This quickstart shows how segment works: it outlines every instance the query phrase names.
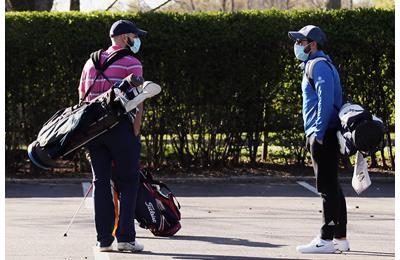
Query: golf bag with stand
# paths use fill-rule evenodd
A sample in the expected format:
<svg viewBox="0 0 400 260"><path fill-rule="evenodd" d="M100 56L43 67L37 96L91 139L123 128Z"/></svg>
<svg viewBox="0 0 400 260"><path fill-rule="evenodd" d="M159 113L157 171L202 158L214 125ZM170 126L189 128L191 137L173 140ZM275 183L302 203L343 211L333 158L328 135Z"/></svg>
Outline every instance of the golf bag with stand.
<svg viewBox="0 0 400 260"><path fill-rule="evenodd" d="M51 168L58 167L57 159L70 159L75 151L83 146L90 141L106 132L119 123L120 120L136 109L136 107L146 99L157 95L161 90L160 86L150 81L145 81L141 86L134 86L135 77L131 74L120 83L115 85L107 91L95 99L89 102L82 102L74 106L59 110L45 123L40 131L36 140L29 145L28 150L28 155L33 164L41 168L46 170Z"/></svg>
<svg viewBox="0 0 400 260"><path fill-rule="evenodd" d="M173 193L167 186L167 185L159 181L154 180L150 173L145 174L139 170L140 179L135 215L140 227L147 229L154 235L164 237L172 236L180 230L181 226L180 222L181 216L180 209L180 205ZM118 188L113 180L114 200L116 219L113 233L114 235L118 226L118 209L119 205Z"/></svg>

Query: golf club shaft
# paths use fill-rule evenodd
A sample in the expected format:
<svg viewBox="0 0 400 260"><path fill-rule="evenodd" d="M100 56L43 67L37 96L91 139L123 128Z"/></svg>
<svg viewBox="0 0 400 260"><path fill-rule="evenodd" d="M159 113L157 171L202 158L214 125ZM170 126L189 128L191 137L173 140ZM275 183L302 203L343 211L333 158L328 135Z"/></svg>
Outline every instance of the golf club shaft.
<svg viewBox="0 0 400 260"><path fill-rule="evenodd" d="M67 228L66 233L65 231L64 236L67 236L67 234L76 216L83 204L93 187L93 183L92 182L86 193L81 203L76 211L72 217Z"/></svg>

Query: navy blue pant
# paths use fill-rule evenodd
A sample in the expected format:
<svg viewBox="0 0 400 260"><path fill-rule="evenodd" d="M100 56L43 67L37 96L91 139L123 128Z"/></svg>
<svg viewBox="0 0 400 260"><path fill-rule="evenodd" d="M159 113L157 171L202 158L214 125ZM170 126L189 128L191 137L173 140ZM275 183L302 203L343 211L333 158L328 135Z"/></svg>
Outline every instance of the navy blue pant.
<svg viewBox="0 0 400 260"><path fill-rule="evenodd" d="M312 162L316 179L316 187L323 200L323 224L321 228L321 238L330 240L334 238L339 238L346 237L347 214L346 203L338 178L339 148L335 129L328 129L325 134L322 146L315 139L315 134L313 134L307 138L307 146L311 153Z"/></svg>
<svg viewBox="0 0 400 260"><path fill-rule="evenodd" d="M124 119L117 125L109 131L91 142L87 146L90 154L94 185L94 205L95 223L97 234L97 241L100 242L100 246L109 246L114 240L112 233L115 221L115 212L110 181L112 177L116 182L119 192L120 204L119 221L116 235L118 242L129 242L134 241L136 236L134 222L137 195L139 184L139 175L140 141L138 137L134 136L132 123L128 119ZM112 169L112 162L114 162L114 169Z"/></svg>

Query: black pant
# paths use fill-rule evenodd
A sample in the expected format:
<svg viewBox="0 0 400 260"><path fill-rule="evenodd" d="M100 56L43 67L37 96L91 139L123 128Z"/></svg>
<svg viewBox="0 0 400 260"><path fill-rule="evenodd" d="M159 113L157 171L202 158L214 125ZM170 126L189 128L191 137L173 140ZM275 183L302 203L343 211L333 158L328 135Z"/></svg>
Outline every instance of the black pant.
<svg viewBox="0 0 400 260"><path fill-rule="evenodd" d="M323 200L323 225L321 229L321 238L330 240L334 238L346 237L347 214L346 203L338 178L338 170L339 152L338 141L336 135L336 129L328 129L325 134L322 145L316 141L315 134L310 135L307 139L306 143L311 155L313 167L316 178L316 187Z"/></svg>
<svg viewBox="0 0 400 260"><path fill-rule="evenodd" d="M94 211L95 223L97 234L97 240L102 248L111 245L114 239L112 235L115 222L115 206L113 200L110 182L111 178L115 179L119 192L120 201L118 226L116 231L116 235L118 242L130 242L135 241L136 234L134 222L137 194L139 187L139 175L140 141L138 137L134 136L131 122L126 118L113 128L107 132L90 142L87 146L90 153L94 184ZM112 173L112 163L115 163L114 170Z"/></svg>

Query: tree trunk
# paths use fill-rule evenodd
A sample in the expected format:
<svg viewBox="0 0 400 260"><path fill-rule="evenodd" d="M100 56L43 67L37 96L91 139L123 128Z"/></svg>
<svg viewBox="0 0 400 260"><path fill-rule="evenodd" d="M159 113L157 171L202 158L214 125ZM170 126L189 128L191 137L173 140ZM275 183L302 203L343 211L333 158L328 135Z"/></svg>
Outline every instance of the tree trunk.
<svg viewBox="0 0 400 260"><path fill-rule="evenodd" d="M13 11L50 11L52 8L53 4L53 0L9 0L7 4L7 5L11 5L13 9Z"/></svg>
<svg viewBox="0 0 400 260"><path fill-rule="evenodd" d="M389 153L391 164L391 170L395 170L395 160L392 150L392 142L389 131L388 130L386 134L389 148Z"/></svg>
<svg viewBox="0 0 400 260"><path fill-rule="evenodd" d="M235 4L234 0L231 0L231 11L234 12Z"/></svg>
<svg viewBox="0 0 400 260"><path fill-rule="evenodd" d="M80 0L70 0L70 10L73 11L80 11Z"/></svg>
<svg viewBox="0 0 400 260"><path fill-rule="evenodd" d="M382 164L383 168L385 169L389 169L388 165L387 165L385 156L384 151L384 147L382 147L380 151L381 152Z"/></svg>
<svg viewBox="0 0 400 260"><path fill-rule="evenodd" d="M248 139L247 137L249 152L249 158L251 163L253 164L256 162L257 154L259 143L259 133L255 132L256 133L251 132L249 133L247 133Z"/></svg>
<svg viewBox="0 0 400 260"><path fill-rule="evenodd" d="M326 8L329 9L340 9L341 7L341 0L328 0L326 4Z"/></svg>
<svg viewBox="0 0 400 260"><path fill-rule="evenodd" d="M5 9L6 13L8 11L13 11L13 8L12 4L10 0L6 0L5 5Z"/></svg>
<svg viewBox="0 0 400 260"><path fill-rule="evenodd" d="M374 153L372 154L371 155L371 162L370 167L373 168L377 168L378 166L377 159L375 153Z"/></svg>
<svg viewBox="0 0 400 260"><path fill-rule="evenodd" d="M264 131L263 135L262 152L262 161L265 162L266 162L268 155L268 131Z"/></svg>
<svg viewBox="0 0 400 260"><path fill-rule="evenodd" d="M226 10L226 0L222 0L221 5L222 3L222 11L225 12Z"/></svg>
<svg viewBox="0 0 400 260"><path fill-rule="evenodd" d="M253 0L247 0L247 9L249 9L249 10L253 8Z"/></svg>
<svg viewBox="0 0 400 260"><path fill-rule="evenodd" d="M195 11L196 9L195 5L193 0L190 0L191 5L192 9L192 11Z"/></svg>
<svg viewBox="0 0 400 260"><path fill-rule="evenodd" d="M53 4L53 0L37 0L35 1L34 10L39 11L50 11L52 8Z"/></svg>

